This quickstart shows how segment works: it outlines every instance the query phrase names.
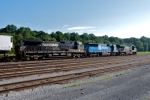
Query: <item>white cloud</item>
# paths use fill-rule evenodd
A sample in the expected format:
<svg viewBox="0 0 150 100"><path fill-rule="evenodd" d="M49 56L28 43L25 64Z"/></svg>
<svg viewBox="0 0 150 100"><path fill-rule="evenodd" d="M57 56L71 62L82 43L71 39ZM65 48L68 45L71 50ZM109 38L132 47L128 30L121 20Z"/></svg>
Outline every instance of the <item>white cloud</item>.
<svg viewBox="0 0 150 100"><path fill-rule="evenodd" d="M28 25L31 23L26 23Z"/></svg>
<svg viewBox="0 0 150 100"><path fill-rule="evenodd" d="M70 26L68 25L64 25L63 28Z"/></svg>
<svg viewBox="0 0 150 100"><path fill-rule="evenodd" d="M99 30L93 29L95 30L88 30L91 32L103 32L105 30Z"/></svg>
<svg viewBox="0 0 150 100"><path fill-rule="evenodd" d="M75 30L75 32L81 34L86 33L91 34L92 33L97 36L101 36L105 35L104 30L94 29L95 30L91 29L88 29L84 30Z"/></svg>
<svg viewBox="0 0 150 100"><path fill-rule="evenodd" d="M17 27L20 27L20 24L16 24Z"/></svg>
<svg viewBox="0 0 150 100"><path fill-rule="evenodd" d="M114 36L122 38L128 38L133 37L140 38L142 36L150 37L150 22L146 22L148 23L139 23L141 24L131 26L127 28L121 30L121 31L112 32L110 33L113 37Z"/></svg>
<svg viewBox="0 0 150 100"><path fill-rule="evenodd" d="M55 32L54 31L50 29L46 31L50 34L51 32Z"/></svg>
<svg viewBox="0 0 150 100"><path fill-rule="evenodd" d="M86 33L86 30L76 30L75 32L80 34L85 33Z"/></svg>
<svg viewBox="0 0 150 100"><path fill-rule="evenodd" d="M48 29L47 33L48 32L49 33L57 31L62 31L63 33L68 32L75 32L80 34L87 33L89 34L92 33L97 36L101 36L108 35L109 37L112 36L122 38L128 38L133 37L140 38L142 36L150 37L150 30L149 25L150 27L150 22L144 22L146 23L142 22L144 23L138 23L137 25L137 23L124 26L117 27L112 29L111 28L107 28L101 29L103 28L98 28L90 26L84 26L72 27L64 29L63 28L61 29ZM67 27L67 25L64 25L64 27Z"/></svg>
<svg viewBox="0 0 150 100"><path fill-rule="evenodd" d="M80 26L82 27L78 26L80 27L72 27L67 29L70 30L81 30L92 29L96 27L86 26Z"/></svg>

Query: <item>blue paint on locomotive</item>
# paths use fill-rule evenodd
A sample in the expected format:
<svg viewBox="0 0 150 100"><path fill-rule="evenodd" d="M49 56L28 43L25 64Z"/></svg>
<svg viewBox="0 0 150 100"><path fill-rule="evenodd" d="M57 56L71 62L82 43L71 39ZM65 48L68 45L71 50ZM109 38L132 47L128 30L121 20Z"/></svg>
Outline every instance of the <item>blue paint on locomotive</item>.
<svg viewBox="0 0 150 100"><path fill-rule="evenodd" d="M106 44L98 44L98 52L111 52L111 47Z"/></svg>
<svg viewBox="0 0 150 100"><path fill-rule="evenodd" d="M86 43L84 46L85 51L91 53L98 53L111 52L118 52L116 45L113 45L101 44L90 43ZM113 47L112 48L112 46L113 46Z"/></svg>

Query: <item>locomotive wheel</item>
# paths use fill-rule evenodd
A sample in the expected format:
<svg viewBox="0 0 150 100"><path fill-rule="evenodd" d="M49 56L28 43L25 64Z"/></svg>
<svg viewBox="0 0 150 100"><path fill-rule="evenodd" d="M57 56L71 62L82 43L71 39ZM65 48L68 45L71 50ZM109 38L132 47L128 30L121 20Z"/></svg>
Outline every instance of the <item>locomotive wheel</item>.
<svg viewBox="0 0 150 100"><path fill-rule="evenodd" d="M71 58L75 58L75 55L73 54L71 54Z"/></svg>
<svg viewBox="0 0 150 100"><path fill-rule="evenodd" d="M31 61L34 61L34 58L30 58Z"/></svg>
<svg viewBox="0 0 150 100"><path fill-rule="evenodd" d="M43 55L42 60L45 60L45 57Z"/></svg>
<svg viewBox="0 0 150 100"><path fill-rule="evenodd" d="M76 58L80 58L80 54L76 54Z"/></svg>

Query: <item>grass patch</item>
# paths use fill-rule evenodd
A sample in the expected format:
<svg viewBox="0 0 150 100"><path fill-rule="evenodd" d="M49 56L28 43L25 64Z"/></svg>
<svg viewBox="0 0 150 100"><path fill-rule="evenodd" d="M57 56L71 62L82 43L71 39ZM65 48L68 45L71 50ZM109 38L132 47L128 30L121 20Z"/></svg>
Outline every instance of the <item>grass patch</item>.
<svg viewBox="0 0 150 100"><path fill-rule="evenodd" d="M142 100L150 100L150 92L147 92L149 93L145 95Z"/></svg>
<svg viewBox="0 0 150 100"><path fill-rule="evenodd" d="M65 86L62 87L64 88L75 87L85 84L92 83L98 81L100 81L112 78L113 77L121 75L127 73L125 72L130 72L133 70L129 69L127 70L125 70L114 73L107 74L103 76L100 76L100 77L96 79L92 79L84 82L77 82L65 85Z"/></svg>
<svg viewBox="0 0 150 100"><path fill-rule="evenodd" d="M120 75L125 74L126 71L130 72L132 71L126 70L127 71L123 70L125 71L120 71L116 73L112 73L104 76L99 79L100 80L105 80L111 78L115 76L119 76Z"/></svg>
<svg viewBox="0 0 150 100"><path fill-rule="evenodd" d="M15 56L15 54L12 54L6 53L6 55L11 56ZM0 56L4 56L4 54L0 54Z"/></svg>
<svg viewBox="0 0 150 100"><path fill-rule="evenodd" d="M81 82L77 83L73 83L65 86L63 88L75 87L80 85L87 84L87 82Z"/></svg>
<svg viewBox="0 0 150 100"><path fill-rule="evenodd" d="M150 52L146 51L147 52L137 52L137 54L150 54Z"/></svg>

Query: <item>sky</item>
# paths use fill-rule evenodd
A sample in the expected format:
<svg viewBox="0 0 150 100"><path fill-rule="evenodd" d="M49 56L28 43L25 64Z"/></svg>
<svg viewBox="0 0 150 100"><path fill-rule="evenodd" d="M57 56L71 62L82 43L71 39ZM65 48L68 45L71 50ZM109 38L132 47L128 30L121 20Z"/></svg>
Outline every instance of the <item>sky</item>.
<svg viewBox="0 0 150 100"><path fill-rule="evenodd" d="M3 28L10 24L17 26L17 28L22 27L28 27L32 30L43 31L49 33L59 31L64 32L62 33L69 32L76 32L80 34L84 33L88 33L88 34L92 33L96 35L97 36L101 36L105 35L122 38L127 38L134 37L139 38L142 36L150 37L150 0L1 0L0 3L0 28Z"/></svg>

